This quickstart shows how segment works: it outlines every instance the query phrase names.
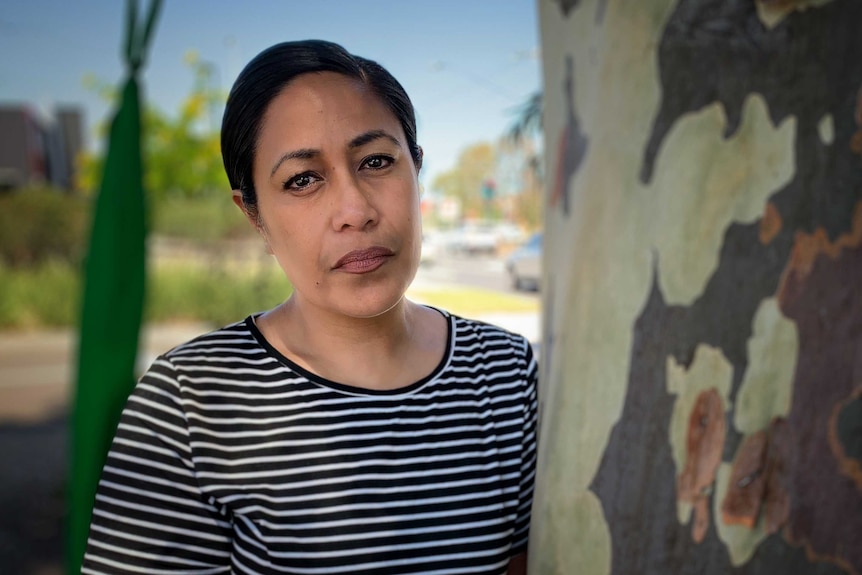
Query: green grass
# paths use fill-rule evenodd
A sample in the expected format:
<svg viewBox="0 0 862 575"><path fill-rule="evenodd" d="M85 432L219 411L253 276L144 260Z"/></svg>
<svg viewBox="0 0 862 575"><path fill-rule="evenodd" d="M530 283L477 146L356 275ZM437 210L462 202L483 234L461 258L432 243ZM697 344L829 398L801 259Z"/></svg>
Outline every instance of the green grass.
<svg viewBox="0 0 862 575"><path fill-rule="evenodd" d="M487 313L525 313L538 311L539 305L537 300L529 297L475 288L457 287L453 288L429 289L425 288L411 288L408 292L408 298L418 302L444 309L454 314L470 317Z"/></svg>
<svg viewBox="0 0 862 575"><path fill-rule="evenodd" d="M144 321L161 322L191 320L220 325L241 319L250 313L272 307L290 295L291 287L279 269L274 266L262 266L242 272L215 266L174 264L152 267L148 283ZM80 311L81 278L76 267L65 263L49 262L42 265L29 268L0 267L0 329L26 330L77 325Z"/></svg>
<svg viewBox="0 0 862 575"><path fill-rule="evenodd" d="M0 265L0 328L32 329L46 327L66 326L75 323L78 317L80 304L80 281L75 268L66 262L49 261L37 266L22 268L13 268Z"/></svg>

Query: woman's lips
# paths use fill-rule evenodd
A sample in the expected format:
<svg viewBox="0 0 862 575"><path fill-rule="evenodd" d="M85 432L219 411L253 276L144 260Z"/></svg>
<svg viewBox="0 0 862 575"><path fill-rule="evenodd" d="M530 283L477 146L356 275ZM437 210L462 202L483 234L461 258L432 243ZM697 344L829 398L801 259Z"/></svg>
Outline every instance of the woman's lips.
<svg viewBox="0 0 862 575"><path fill-rule="evenodd" d="M360 274L372 272L380 267L394 255L392 251L386 248L374 246L370 248L352 251L346 254L338 260L332 269L348 273Z"/></svg>

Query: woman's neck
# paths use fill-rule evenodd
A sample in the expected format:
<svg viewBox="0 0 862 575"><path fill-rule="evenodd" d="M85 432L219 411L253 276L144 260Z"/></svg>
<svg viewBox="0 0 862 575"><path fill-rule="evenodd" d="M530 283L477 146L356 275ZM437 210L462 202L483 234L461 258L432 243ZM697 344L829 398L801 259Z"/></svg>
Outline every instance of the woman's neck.
<svg viewBox="0 0 862 575"><path fill-rule="evenodd" d="M428 374L439 361L445 349L446 327L444 318L437 311L413 303L403 298L394 307L380 315L369 318L350 317L317 308L292 298L263 316L258 323L263 334L280 352L303 367L325 378L349 385L368 388L389 388L406 386Z"/></svg>

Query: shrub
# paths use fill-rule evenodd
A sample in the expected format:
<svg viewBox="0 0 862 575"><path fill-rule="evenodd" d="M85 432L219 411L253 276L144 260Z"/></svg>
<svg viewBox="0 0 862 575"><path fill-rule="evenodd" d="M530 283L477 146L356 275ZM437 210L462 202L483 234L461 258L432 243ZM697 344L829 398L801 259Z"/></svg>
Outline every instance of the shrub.
<svg viewBox="0 0 862 575"><path fill-rule="evenodd" d="M157 235L193 240L199 242L210 242L216 240L243 237L250 237L255 234L254 230L230 198L230 191L220 195L194 198L177 197L157 199L152 206L151 232Z"/></svg>
<svg viewBox="0 0 862 575"><path fill-rule="evenodd" d="M240 320L251 313L271 308L287 298L292 289L277 265L262 265L252 270L191 263L153 266L149 269L144 321L166 322L188 320L205 322L217 326ZM79 267L65 262L49 261L35 266L16 268L0 265L0 329L30 329L77 325L80 313L82 276Z"/></svg>
<svg viewBox="0 0 862 575"><path fill-rule="evenodd" d="M89 216L90 202L82 197L47 188L29 188L0 195L0 262L12 266L31 266L53 260L77 263L82 256Z"/></svg>
<svg viewBox="0 0 862 575"><path fill-rule="evenodd" d="M66 326L74 324L78 319L80 311L80 277L77 266L64 262L54 260L23 268L11 268L0 264L0 284L3 288L0 292L0 328L32 328Z"/></svg>
<svg viewBox="0 0 862 575"><path fill-rule="evenodd" d="M280 268L273 264L245 270L213 265L170 264L157 267L151 270L147 294L148 302L145 321L190 320L204 321L218 326L242 319L251 313L271 308L287 298L291 292L291 287Z"/></svg>

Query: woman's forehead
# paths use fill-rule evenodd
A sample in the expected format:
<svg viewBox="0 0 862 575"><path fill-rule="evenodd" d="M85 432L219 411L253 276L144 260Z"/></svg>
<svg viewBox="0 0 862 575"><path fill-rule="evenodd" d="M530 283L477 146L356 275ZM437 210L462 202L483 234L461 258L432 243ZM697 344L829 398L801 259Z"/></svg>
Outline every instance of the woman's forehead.
<svg viewBox="0 0 862 575"><path fill-rule="evenodd" d="M343 74L332 72L314 72L300 75L283 87L268 106L266 115L285 114L303 115L311 112L318 113L343 114L359 107L364 114L373 113L383 113L397 120L382 98L369 86L360 80Z"/></svg>
<svg viewBox="0 0 862 575"><path fill-rule="evenodd" d="M260 134L262 140L322 139L336 134L346 143L359 134L375 130L382 130L395 136L403 142L404 134L399 120L378 94L371 88L357 79L333 72L303 74L286 85L270 103L265 113Z"/></svg>

